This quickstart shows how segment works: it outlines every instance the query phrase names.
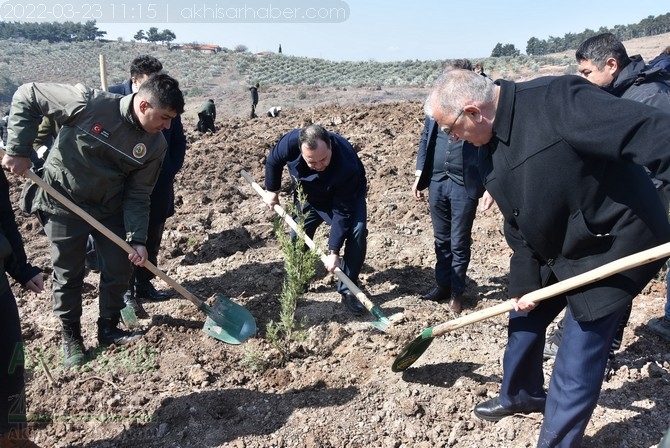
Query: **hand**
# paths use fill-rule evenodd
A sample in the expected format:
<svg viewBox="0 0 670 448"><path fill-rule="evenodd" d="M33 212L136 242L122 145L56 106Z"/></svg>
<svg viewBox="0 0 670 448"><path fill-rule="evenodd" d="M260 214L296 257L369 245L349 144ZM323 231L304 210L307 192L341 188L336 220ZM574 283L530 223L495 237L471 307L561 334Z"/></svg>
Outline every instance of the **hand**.
<svg viewBox="0 0 670 448"><path fill-rule="evenodd" d="M41 293L44 289L44 282L41 272L25 283L24 287L27 289L36 293Z"/></svg>
<svg viewBox="0 0 670 448"><path fill-rule="evenodd" d="M424 199L424 195L422 191L418 190L419 177L415 177L415 180L412 186L412 191L413 195L417 201L421 201Z"/></svg>
<svg viewBox="0 0 670 448"><path fill-rule="evenodd" d="M274 205L279 205L279 193L277 192L271 192L267 191L263 196L263 199L270 209L274 209Z"/></svg>
<svg viewBox="0 0 670 448"><path fill-rule="evenodd" d="M339 255L335 254L329 254L325 256L324 265L329 273L333 273L336 268L339 267L340 263L340 259Z"/></svg>
<svg viewBox="0 0 670 448"><path fill-rule="evenodd" d="M129 261L137 266L144 266L144 264L148 258L148 253L146 247L143 245L132 245L133 248L136 252L128 255Z"/></svg>
<svg viewBox="0 0 670 448"><path fill-rule="evenodd" d="M531 301L527 300L523 297L519 297L511 298L510 300L516 312L520 312L527 313L533 310L537 305L536 303Z"/></svg>
<svg viewBox="0 0 670 448"><path fill-rule="evenodd" d="M23 175L27 171L32 168L32 162L29 157L23 157L13 156L5 154L1 162L2 168L7 170L15 174L19 175Z"/></svg>
<svg viewBox="0 0 670 448"><path fill-rule="evenodd" d="M492 207L495 202L494 200L488 191L485 191L480 201L479 209L480 211L484 211L488 210Z"/></svg>

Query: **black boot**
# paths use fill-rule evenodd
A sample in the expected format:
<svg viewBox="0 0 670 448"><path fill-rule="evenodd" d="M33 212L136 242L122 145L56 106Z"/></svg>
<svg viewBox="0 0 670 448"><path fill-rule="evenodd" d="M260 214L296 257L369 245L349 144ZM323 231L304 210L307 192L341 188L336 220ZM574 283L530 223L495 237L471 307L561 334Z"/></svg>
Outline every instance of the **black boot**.
<svg viewBox="0 0 670 448"><path fill-rule="evenodd" d="M85 350L81 333L81 325L78 323L63 323L63 364L66 369L81 367L85 362Z"/></svg>
<svg viewBox="0 0 670 448"><path fill-rule="evenodd" d="M142 338L142 333L138 332L129 332L122 330L117 327L119 319L117 318L98 318L98 342L102 345L124 345Z"/></svg>
<svg viewBox="0 0 670 448"><path fill-rule="evenodd" d="M172 295L168 292L156 290L154 286L148 280L143 282L135 282L135 298L139 298L152 301L160 301L168 299Z"/></svg>

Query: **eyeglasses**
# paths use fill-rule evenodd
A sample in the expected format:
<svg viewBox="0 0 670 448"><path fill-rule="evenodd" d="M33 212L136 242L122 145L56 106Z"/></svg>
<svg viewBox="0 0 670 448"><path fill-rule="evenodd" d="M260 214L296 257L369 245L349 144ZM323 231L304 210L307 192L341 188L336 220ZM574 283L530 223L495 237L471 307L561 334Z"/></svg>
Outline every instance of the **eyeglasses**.
<svg viewBox="0 0 670 448"><path fill-rule="evenodd" d="M452 135L453 129L454 127L460 118L464 111L464 109L461 109L457 115L455 119L449 127L442 127L441 129L448 137L449 141L453 141L457 138Z"/></svg>

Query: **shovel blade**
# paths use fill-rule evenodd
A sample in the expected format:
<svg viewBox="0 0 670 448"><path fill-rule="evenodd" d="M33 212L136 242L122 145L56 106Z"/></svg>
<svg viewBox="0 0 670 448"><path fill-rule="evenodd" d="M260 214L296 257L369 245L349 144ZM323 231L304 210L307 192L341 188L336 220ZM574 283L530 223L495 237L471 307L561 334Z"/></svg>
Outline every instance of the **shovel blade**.
<svg viewBox="0 0 670 448"><path fill-rule="evenodd" d="M203 327L203 331L210 336L216 339L229 344L241 344L256 333L257 329L255 320L249 311L221 294L217 292L215 302L211 307L207 306L204 310L208 316Z"/></svg>

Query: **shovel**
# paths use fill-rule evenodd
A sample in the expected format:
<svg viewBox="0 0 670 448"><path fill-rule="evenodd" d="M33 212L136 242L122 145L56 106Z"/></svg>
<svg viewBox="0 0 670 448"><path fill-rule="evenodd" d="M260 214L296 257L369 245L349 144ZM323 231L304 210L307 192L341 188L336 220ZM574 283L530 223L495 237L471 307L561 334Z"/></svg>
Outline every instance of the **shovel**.
<svg viewBox="0 0 670 448"><path fill-rule="evenodd" d="M603 279L626 270L666 257L670 255L670 242L639 252L608 263L599 267L527 294L522 297L535 302L539 302L577 288ZM404 347L392 365L392 372L398 372L403 371L413 364L426 350L436 336L440 336L448 332L476 322L481 321L500 314L514 310L512 302L508 300L495 306L475 312L424 330L421 335Z"/></svg>
<svg viewBox="0 0 670 448"><path fill-rule="evenodd" d="M218 340L231 344L241 344L256 333L256 324L255 320L248 310L217 292L213 306L210 306L187 290L174 280L168 276L150 262L145 260L144 267L163 280L180 294L194 304L208 316L202 330L207 334ZM135 253L134 249L126 242L66 197L53 188L30 169L23 174L73 212L83 219L104 235L130 254Z"/></svg>
<svg viewBox="0 0 670 448"><path fill-rule="evenodd" d="M378 320L374 322L370 322L370 325L384 333L392 322L384 316L379 308L367 298L367 297L347 276L338 266L334 271L337 276L357 298L374 317ZM320 256L321 260L325 263L326 259L326 255L319 249L316 246L312 239L305 235L293 218L291 218L279 204L275 204L274 209L277 214L284 219L287 223L298 235L302 236L306 244ZM241 170L242 177L258 192L261 197L264 197L265 192L261 186L253 180L253 179L245 170Z"/></svg>

